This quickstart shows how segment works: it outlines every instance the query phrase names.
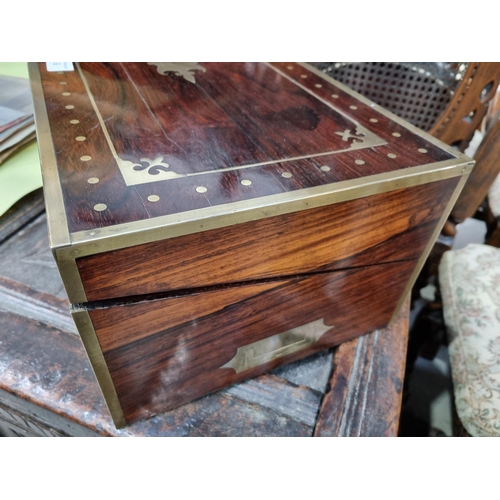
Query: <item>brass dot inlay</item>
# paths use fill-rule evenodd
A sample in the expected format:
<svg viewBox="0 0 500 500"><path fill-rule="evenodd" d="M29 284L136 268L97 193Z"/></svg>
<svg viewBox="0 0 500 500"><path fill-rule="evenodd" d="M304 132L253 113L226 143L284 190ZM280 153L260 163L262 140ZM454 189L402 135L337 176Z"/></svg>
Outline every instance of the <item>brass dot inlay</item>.
<svg viewBox="0 0 500 500"><path fill-rule="evenodd" d="M320 88L322 87L322 84L315 84L315 87Z"/></svg>
<svg viewBox="0 0 500 500"><path fill-rule="evenodd" d="M287 178L291 178L292 176L292 174L288 172L283 172L281 175L282 177Z"/></svg>
<svg viewBox="0 0 500 500"><path fill-rule="evenodd" d="M196 192L200 193L204 193L207 192L207 188L203 186L200 186L196 188Z"/></svg>
<svg viewBox="0 0 500 500"><path fill-rule="evenodd" d="M391 136L397 137L401 137L401 134L396 132L395 132L391 134L393 135Z"/></svg>
<svg viewBox="0 0 500 500"><path fill-rule="evenodd" d="M332 94L332 98L336 98L335 99L339 97L337 94Z"/></svg>
<svg viewBox="0 0 500 500"><path fill-rule="evenodd" d="M67 85L67 82L65 81L61 81L60 84L63 85Z"/></svg>
<svg viewBox="0 0 500 500"><path fill-rule="evenodd" d="M249 186L253 183L249 180L245 179L241 181L241 184L245 186Z"/></svg>
<svg viewBox="0 0 500 500"><path fill-rule="evenodd" d="M301 78L305 78L303 79L307 78L307 75L306 74L302 74L301 77Z"/></svg>
<svg viewBox="0 0 500 500"><path fill-rule="evenodd" d="M86 137L84 136L78 136L74 139L77 141L81 142L86 140Z"/></svg>
<svg viewBox="0 0 500 500"><path fill-rule="evenodd" d="M102 203L94 205L94 210L97 211L103 211L107 209L107 205Z"/></svg>
<svg viewBox="0 0 500 500"><path fill-rule="evenodd" d="M287 66L288 71L289 70L291 70L295 67L293 66Z"/></svg>
<svg viewBox="0 0 500 500"><path fill-rule="evenodd" d="M71 110L72 109L74 109L74 105L67 105L66 104L65 109Z"/></svg>
<svg viewBox="0 0 500 500"><path fill-rule="evenodd" d="M419 148L418 151L418 152L423 153L427 153L427 150L423 148Z"/></svg>
<svg viewBox="0 0 500 500"><path fill-rule="evenodd" d="M153 202L153 203L159 201L160 199L161 198L157 195L151 195L147 197L148 201Z"/></svg>
<svg viewBox="0 0 500 500"><path fill-rule="evenodd" d="M353 110L357 110L358 109L357 106L352 105L348 107Z"/></svg>
<svg viewBox="0 0 500 500"><path fill-rule="evenodd" d="M76 124L80 123L79 120L74 119L69 122L72 124Z"/></svg>
<svg viewBox="0 0 500 500"><path fill-rule="evenodd" d="M365 161L361 160L362 159L359 159L355 160L355 162L356 164L361 165L365 164Z"/></svg>
<svg viewBox="0 0 500 500"><path fill-rule="evenodd" d="M95 184L99 182L99 178L95 177L92 177L87 180L87 182L90 184Z"/></svg>
<svg viewBox="0 0 500 500"><path fill-rule="evenodd" d="M393 159L397 157L398 156L392 153L390 153L386 155L388 156L388 157Z"/></svg>
<svg viewBox="0 0 500 500"><path fill-rule="evenodd" d="M92 159L93 158L89 155L83 155L85 156L81 156L80 159L82 161L88 161Z"/></svg>
<svg viewBox="0 0 500 500"><path fill-rule="evenodd" d="M72 94L69 92L63 92L62 95L65 96L69 96Z"/></svg>
<svg viewBox="0 0 500 500"><path fill-rule="evenodd" d="M327 172L331 170L330 167L326 166L321 166L320 169L325 172Z"/></svg>
<svg viewBox="0 0 500 500"><path fill-rule="evenodd" d="M372 119L371 117L370 122L375 123L379 122L378 121L377 119L373 118Z"/></svg>

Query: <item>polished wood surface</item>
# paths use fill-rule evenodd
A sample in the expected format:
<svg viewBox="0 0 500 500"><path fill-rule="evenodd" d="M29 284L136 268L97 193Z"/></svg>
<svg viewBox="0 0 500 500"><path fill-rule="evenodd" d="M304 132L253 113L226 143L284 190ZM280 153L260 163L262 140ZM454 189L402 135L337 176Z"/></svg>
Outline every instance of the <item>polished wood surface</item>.
<svg viewBox="0 0 500 500"><path fill-rule="evenodd" d="M172 298L91 310L90 315L100 343L126 419L131 422L179 405L232 384L265 372L280 365L348 340L374 329L386 327L392 315L415 265L415 261L405 261L297 278L284 283L280 282L268 289L242 286L235 289L231 301L227 300L224 292L215 291L196 294L191 297ZM274 359L238 373L232 368L223 368L235 355L238 348L320 319L329 328L312 347L306 347L295 353ZM170 312L182 308L185 314L178 314L171 317Z"/></svg>
<svg viewBox="0 0 500 500"><path fill-rule="evenodd" d="M47 72L43 63L39 66L70 231L81 231L151 218L349 180L453 158L451 154L423 138L300 65L283 63L268 65L261 63L200 63L206 71L195 71L196 84L172 72L160 75L156 67L145 63L81 63L81 70L60 74ZM110 147L109 140L121 160L134 162L141 172L148 171L150 179L146 184L126 186ZM371 148L366 137L356 131L359 124L383 142ZM170 172L189 175L202 171L208 174L153 182ZM168 167L148 168L147 158L151 161L161 157ZM366 141L367 145L355 150L351 147L358 141ZM106 210L97 212L92 208L97 204L106 204ZM269 162L259 167L236 169L232 168ZM87 183L92 176L100 180L94 184ZM147 199L152 195L160 197L154 203ZM195 191L201 186L207 189L202 194ZM251 185L241 185L242 180L251 181ZM229 171L215 172L226 167Z"/></svg>
<svg viewBox="0 0 500 500"><path fill-rule="evenodd" d="M328 206L185 236L76 259L87 296L90 301L229 283L236 283L256 279L276 278L406 259L417 259L422 253L458 181L457 177L442 181L381 194Z"/></svg>
<svg viewBox="0 0 500 500"><path fill-rule="evenodd" d="M0 351L0 434L15 436L173 436L312 436L320 421L341 419L345 413L355 425L348 426L337 435L397 435L398 427L397 416L390 411L384 424L380 405L398 409L401 401L401 386L397 383L404 375L404 360L400 354L408 333L401 323L394 329L380 330L345 344L349 352L353 350L360 355L346 357L343 363L328 350L279 368L268 374L247 381L118 430L114 426L84 350L70 317L61 281L48 248L45 216L41 214L11 232L0 243ZM329 408L320 404L331 391L338 395L338 386L342 387L344 398L337 398ZM19 220L18 214L12 212L1 218L0 223L7 227ZM27 200L22 212L36 211L39 198ZM407 317L408 309L406 304L400 317ZM18 266L11 265L16 257ZM376 345L375 349L362 347ZM338 370L338 378L332 375Z"/></svg>

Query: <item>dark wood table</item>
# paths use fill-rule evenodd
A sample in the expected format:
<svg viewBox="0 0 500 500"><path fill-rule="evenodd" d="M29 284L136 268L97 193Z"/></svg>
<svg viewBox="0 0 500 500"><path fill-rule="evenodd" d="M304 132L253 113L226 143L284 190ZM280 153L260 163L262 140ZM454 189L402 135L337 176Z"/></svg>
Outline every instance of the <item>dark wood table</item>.
<svg viewBox="0 0 500 500"><path fill-rule="evenodd" d="M38 191L28 196L0 218L0 434L11 436L396 436L398 429L408 333L408 301L397 320L389 328L376 331L327 351L315 355L154 417L116 431L68 310L69 305L53 258L49 251L42 193Z"/></svg>

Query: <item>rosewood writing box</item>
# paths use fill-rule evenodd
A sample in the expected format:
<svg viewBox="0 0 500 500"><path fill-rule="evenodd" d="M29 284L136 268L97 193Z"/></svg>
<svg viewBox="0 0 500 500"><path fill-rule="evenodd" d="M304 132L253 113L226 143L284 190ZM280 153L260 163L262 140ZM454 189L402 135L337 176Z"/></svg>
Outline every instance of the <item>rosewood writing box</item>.
<svg viewBox="0 0 500 500"><path fill-rule="evenodd" d="M472 160L389 113L305 63L75 63L72 71L50 73L44 63L30 65L51 246L70 299L75 321L117 427L172 408L252 376L387 325L411 287L471 169Z"/></svg>

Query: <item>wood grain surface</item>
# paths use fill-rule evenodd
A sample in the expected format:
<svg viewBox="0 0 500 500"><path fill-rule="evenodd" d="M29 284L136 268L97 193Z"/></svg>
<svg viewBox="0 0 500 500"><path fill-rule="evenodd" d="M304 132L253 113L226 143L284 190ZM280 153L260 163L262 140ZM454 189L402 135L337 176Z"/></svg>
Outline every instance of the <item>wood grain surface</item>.
<svg viewBox="0 0 500 500"><path fill-rule="evenodd" d="M250 377L263 373L283 364L351 339L375 328L387 326L416 262L412 260L319 274L277 283L270 289L240 286L234 290L234 302L228 303L224 290L195 294L191 297L170 298L91 310L90 315L127 421L132 422L176 406ZM234 357L238 348L320 319L330 328L314 346L237 373L231 368L220 368ZM182 308L183 312L171 317L169 312Z"/></svg>
<svg viewBox="0 0 500 500"><path fill-rule="evenodd" d="M43 64L39 66L70 231L75 232L146 219L354 179L453 158L452 154L426 140L323 78L296 64L226 63L200 63L207 71L196 71L196 84L172 72L160 75L156 67L145 63L81 63L81 71L66 72L63 76L47 72ZM113 154L150 173L151 182L133 186L126 186ZM359 124L382 141L379 146L351 149L356 142L368 139L356 131ZM190 176L157 182L166 171ZM168 164L155 169L145 158ZM107 208L99 213L92 208L97 204L106 204ZM254 168L238 167L273 162ZM87 183L92 176L100 180L94 184ZM151 194L159 198L153 202L147 200ZM196 187L203 187L207 190L198 194ZM250 181L251 185L241 185L242 180ZM200 172L209 172L205 175L191 176Z"/></svg>
<svg viewBox="0 0 500 500"><path fill-rule="evenodd" d="M77 263L87 296L90 301L229 283L236 283L254 279L264 279L353 267L375 263L418 258L427 244L458 181L454 178L446 180L313 209L170 239L77 259Z"/></svg>

